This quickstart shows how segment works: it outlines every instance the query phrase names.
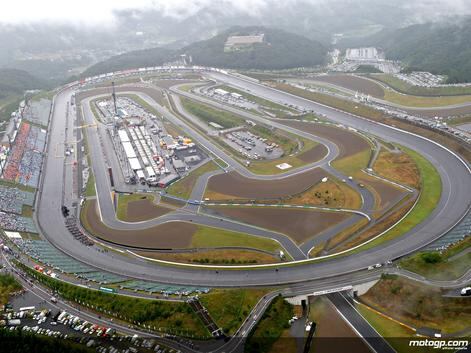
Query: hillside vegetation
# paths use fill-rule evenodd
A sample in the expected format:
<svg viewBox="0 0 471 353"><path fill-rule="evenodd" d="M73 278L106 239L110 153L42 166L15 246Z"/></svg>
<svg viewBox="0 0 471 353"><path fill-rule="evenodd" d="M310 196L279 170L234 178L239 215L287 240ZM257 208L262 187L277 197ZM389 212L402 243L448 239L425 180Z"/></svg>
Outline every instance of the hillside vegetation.
<svg viewBox="0 0 471 353"><path fill-rule="evenodd" d="M43 80L39 79L23 70L0 68L0 100L11 96L22 95L25 90L37 89L44 88L45 84Z"/></svg>
<svg viewBox="0 0 471 353"><path fill-rule="evenodd" d="M143 50L133 51L116 56L114 56L104 61L98 63L88 68L82 75L83 77L92 76L104 73L128 69L143 67L157 66L161 65L165 62L170 60L177 54L171 50L163 48L152 48Z"/></svg>
<svg viewBox="0 0 471 353"><path fill-rule="evenodd" d="M194 63L198 65L243 69L264 69L268 70L320 65L324 63L325 58L327 51L325 47L320 43L295 34L276 29L271 29L260 27L235 27L206 41L201 41L190 45L183 49L183 52L192 56ZM254 33L264 33L264 42L252 45L248 50L243 50L232 52L224 52L224 45L228 36L235 35L249 35Z"/></svg>
<svg viewBox="0 0 471 353"><path fill-rule="evenodd" d="M319 65L324 63L326 57L327 49L320 43L301 36L280 30L261 27L234 27L209 39L197 42L178 50L174 50L163 48L156 48L131 52L116 56L92 66L85 71L81 76L89 76L114 71L149 66L155 66L177 59L180 55L185 54L192 57L192 62L198 65L242 69L281 69ZM265 33L265 39L263 43L257 43L244 50L228 52L224 52L224 45L228 37L232 35L246 35L254 33Z"/></svg>

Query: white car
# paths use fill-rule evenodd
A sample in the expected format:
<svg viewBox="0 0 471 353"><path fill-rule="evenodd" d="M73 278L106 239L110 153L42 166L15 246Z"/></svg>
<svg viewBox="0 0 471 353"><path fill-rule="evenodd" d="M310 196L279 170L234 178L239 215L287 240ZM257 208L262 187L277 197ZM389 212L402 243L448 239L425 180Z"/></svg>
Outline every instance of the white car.
<svg viewBox="0 0 471 353"><path fill-rule="evenodd" d="M466 287L460 290L462 291L460 292L461 296L471 296L471 287Z"/></svg>

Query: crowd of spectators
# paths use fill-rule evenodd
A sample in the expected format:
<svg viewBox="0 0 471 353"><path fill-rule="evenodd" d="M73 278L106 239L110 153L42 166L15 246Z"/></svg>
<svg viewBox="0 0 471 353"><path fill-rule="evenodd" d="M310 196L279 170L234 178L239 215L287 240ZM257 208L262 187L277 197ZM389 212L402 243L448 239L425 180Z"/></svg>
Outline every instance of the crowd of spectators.
<svg viewBox="0 0 471 353"><path fill-rule="evenodd" d="M0 227L5 230L21 232L36 233L38 232L31 218L21 216L13 213L9 213L0 211Z"/></svg>
<svg viewBox="0 0 471 353"><path fill-rule="evenodd" d="M33 187L37 188L39 182L39 178L43 157L43 152L45 148L46 140L46 131L38 127L25 122L24 121L21 125L13 146L8 158L7 163L2 176L4 179L16 182Z"/></svg>
<svg viewBox="0 0 471 353"><path fill-rule="evenodd" d="M18 214L22 215L23 205L33 206L34 198L34 193L24 191L14 188L4 186L0 186L0 210L5 212Z"/></svg>

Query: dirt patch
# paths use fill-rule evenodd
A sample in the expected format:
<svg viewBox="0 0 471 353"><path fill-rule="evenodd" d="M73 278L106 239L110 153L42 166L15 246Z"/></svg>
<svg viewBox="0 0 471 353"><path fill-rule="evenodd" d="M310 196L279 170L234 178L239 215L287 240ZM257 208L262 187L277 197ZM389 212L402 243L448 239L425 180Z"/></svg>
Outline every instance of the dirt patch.
<svg viewBox="0 0 471 353"><path fill-rule="evenodd" d="M155 205L151 200L143 199L129 202L127 206L126 216L126 220L130 222L136 222L143 221L159 217L171 211L170 209L163 207Z"/></svg>
<svg viewBox="0 0 471 353"><path fill-rule="evenodd" d="M373 168L376 172L384 177L395 181L399 183L413 187L417 189L420 187L420 174L418 169L412 158L405 153L401 153L381 151L377 159L374 164Z"/></svg>
<svg viewBox="0 0 471 353"><path fill-rule="evenodd" d="M335 127L322 124L317 124L298 121L280 121L282 124L325 138L333 142L339 147L340 151L339 159L352 155L370 148L369 144L365 139L358 135L345 129Z"/></svg>
<svg viewBox="0 0 471 353"><path fill-rule="evenodd" d="M301 205L317 205L334 208L346 208L357 209L361 207L361 197L356 191L345 184L336 182L329 180L326 182L319 183L302 193L289 198L284 199L282 203Z"/></svg>
<svg viewBox="0 0 471 353"><path fill-rule="evenodd" d="M277 263L281 260L277 257L261 252L247 250L225 249L216 249L214 250L208 250L183 253L172 253L150 252L139 252L140 255L161 260L201 264L220 264L229 265L252 264L262 264Z"/></svg>
<svg viewBox="0 0 471 353"><path fill-rule="evenodd" d="M314 210L292 209L270 208L246 207L217 207L209 207L222 216L241 221L250 224L285 234L289 236L295 241L300 244L351 216L347 214L338 212L326 212Z"/></svg>
<svg viewBox="0 0 471 353"><path fill-rule="evenodd" d="M328 83L349 89L349 90L358 91L362 93L370 95L377 98L384 98L384 91L382 87L378 84L367 79L362 78L357 76L347 75L326 75L324 76L318 76L313 79L316 81L324 82Z"/></svg>
<svg viewBox="0 0 471 353"><path fill-rule="evenodd" d="M95 200L91 200L86 206L84 210L87 224L84 224L88 231L98 237L107 241L127 246L154 249L161 249L184 248L190 246L193 234L198 230L196 225L184 222L170 222L154 227L138 230L119 230L110 228L103 224L97 212Z"/></svg>
<svg viewBox="0 0 471 353"><path fill-rule="evenodd" d="M327 153L327 149L323 144L319 144L315 146L315 147L308 150L303 153L299 154L297 157L302 161L306 163L313 163L318 161L322 159Z"/></svg>
<svg viewBox="0 0 471 353"><path fill-rule="evenodd" d="M273 180L260 180L247 178L235 172L216 175L210 178L207 185L208 190L221 195L226 195L225 199L233 197L241 199L272 199L281 198L300 193L321 181L321 179L328 174L320 168L316 168L303 173L281 179Z"/></svg>

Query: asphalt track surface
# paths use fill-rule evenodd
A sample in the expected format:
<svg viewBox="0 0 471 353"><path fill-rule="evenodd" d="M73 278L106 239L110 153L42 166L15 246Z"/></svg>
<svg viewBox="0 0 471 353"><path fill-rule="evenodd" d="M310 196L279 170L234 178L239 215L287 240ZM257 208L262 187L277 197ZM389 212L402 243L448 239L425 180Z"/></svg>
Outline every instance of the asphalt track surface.
<svg viewBox="0 0 471 353"><path fill-rule="evenodd" d="M148 262L121 254L109 252L104 254L98 254L72 238L65 227L61 213L63 176L63 161L64 149L62 142L65 138L66 110L72 94L71 90L62 91L56 97L48 144L48 157L45 163L36 215L40 228L47 239L61 250L75 258L103 270L131 277L170 283L212 286L245 286L268 285L299 282L318 279L330 283L338 283L334 277L364 269L372 264L399 257L418 249L438 238L458 222L468 210L470 202L470 194L462 191L471 189L471 177L468 167L449 151L432 142L390 127L353 116L349 114L236 77L223 74L209 73L213 78L250 91L254 94L278 102L290 104L325 114L332 120L378 136L392 142L398 143L419 152L435 165L442 179L443 184L440 202L429 218L401 237L360 253L315 263L306 263L295 266L250 270L220 270L186 267L174 267Z"/></svg>
<svg viewBox="0 0 471 353"><path fill-rule="evenodd" d="M332 293L327 295L330 301L334 304L336 308L345 319L354 329L358 334L374 352L383 353L392 353L396 352L388 343L361 315L354 307L351 301L342 293Z"/></svg>

